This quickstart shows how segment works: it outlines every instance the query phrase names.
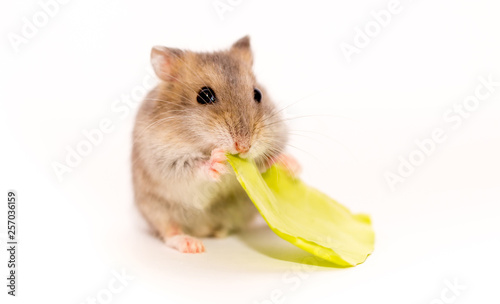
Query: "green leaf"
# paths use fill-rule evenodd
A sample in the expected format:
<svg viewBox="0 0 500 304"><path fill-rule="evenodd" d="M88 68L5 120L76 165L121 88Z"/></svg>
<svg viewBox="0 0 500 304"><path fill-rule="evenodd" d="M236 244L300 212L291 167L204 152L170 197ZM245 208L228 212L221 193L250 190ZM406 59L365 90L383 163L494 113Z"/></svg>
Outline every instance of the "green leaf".
<svg viewBox="0 0 500 304"><path fill-rule="evenodd" d="M374 234L369 216L364 214L352 214L348 209L319 191L307 185L297 178L292 177L285 168L274 164L266 173L261 174L253 160L244 159L228 154L228 160L236 174L237 178L271 229L279 236L285 240L299 247L340 267L354 266L364 262L374 249Z"/></svg>

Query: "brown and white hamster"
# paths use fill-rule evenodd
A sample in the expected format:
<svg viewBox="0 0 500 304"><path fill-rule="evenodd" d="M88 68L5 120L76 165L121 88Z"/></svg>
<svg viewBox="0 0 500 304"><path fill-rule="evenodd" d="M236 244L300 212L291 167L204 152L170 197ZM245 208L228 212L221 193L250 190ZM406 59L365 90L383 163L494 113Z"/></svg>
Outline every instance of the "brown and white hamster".
<svg viewBox="0 0 500 304"><path fill-rule="evenodd" d="M256 213L256 209L236 179L226 162L225 153L238 154L244 158L254 159L263 172L275 161L283 162L293 173L298 170L298 163L292 158L283 154L287 141L287 129L280 114L262 86L257 82L252 71L253 56L250 46L250 38L246 36L237 41L227 50L208 53L201 53L158 46L152 47L151 62L160 82L145 98L137 115L133 136L132 169L136 204L145 218L166 244L182 252L201 252L205 250L203 243L195 237L224 236L243 227L250 222Z"/></svg>

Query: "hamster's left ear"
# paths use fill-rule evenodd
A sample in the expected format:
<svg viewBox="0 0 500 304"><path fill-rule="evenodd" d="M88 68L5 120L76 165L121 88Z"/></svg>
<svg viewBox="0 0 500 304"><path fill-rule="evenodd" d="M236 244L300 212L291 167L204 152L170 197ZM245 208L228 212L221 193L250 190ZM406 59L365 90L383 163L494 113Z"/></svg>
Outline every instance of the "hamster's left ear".
<svg viewBox="0 0 500 304"><path fill-rule="evenodd" d="M236 55L241 59L248 63L250 65L254 64L253 63L253 57L250 45L250 38L248 35L241 38L234 43L231 47L230 52Z"/></svg>
<svg viewBox="0 0 500 304"><path fill-rule="evenodd" d="M182 50L173 48L169 48L162 46L154 46L151 51L151 63L155 72L158 77L164 81L171 81L175 78L175 74L177 66L177 62L184 56L184 52Z"/></svg>

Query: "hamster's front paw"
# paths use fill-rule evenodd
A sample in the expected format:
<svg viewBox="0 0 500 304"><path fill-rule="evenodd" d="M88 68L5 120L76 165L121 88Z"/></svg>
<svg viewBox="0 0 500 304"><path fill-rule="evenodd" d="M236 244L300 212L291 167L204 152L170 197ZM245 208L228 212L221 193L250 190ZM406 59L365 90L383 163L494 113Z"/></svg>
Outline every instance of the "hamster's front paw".
<svg viewBox="0 0 500 304"><path fill-rule="evenodd" d="M288 154L282 154L277 157L271 160L272 164L276 163L282 165L292 176L297 177L300 173L302 169L300 165L296 159L292 156Z"/></svg>
<svg viewBox="0 0 500 304"><path fill-rule="evenodd" d="M214 180L219 180L220 176L228 171L226 160L227 160L225 150L221 149L214 149L211 154L210 159L204 164L204 168L209 177Z"/></svg>
<svg viewBox="0 0 500 304"><path fill-rule="evenodd" d="M205 252L205 248L201 240L188 235L180 234L176 235L167 238L166 243L168 246L173 248L183 253L200 253Z"/></svg>

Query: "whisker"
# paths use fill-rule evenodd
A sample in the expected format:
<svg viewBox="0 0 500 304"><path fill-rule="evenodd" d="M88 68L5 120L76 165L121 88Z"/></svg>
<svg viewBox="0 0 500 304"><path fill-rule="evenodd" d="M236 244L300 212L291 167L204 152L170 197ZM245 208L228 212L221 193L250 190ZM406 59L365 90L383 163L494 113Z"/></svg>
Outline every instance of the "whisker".
<svg viewBox="0 0 500 304"><path fill-rule="evenodd" d="M321 91L322 90L319 90L315 92L305 96L299 99L284 107L280 109L275 110L273 113L271 113L269 117L266 118L268 119L272 118L286 109L290 108L291 106L295 105L300 102L301 102L314 95ZM256 122L259 123L260 121Z"/></svg>

